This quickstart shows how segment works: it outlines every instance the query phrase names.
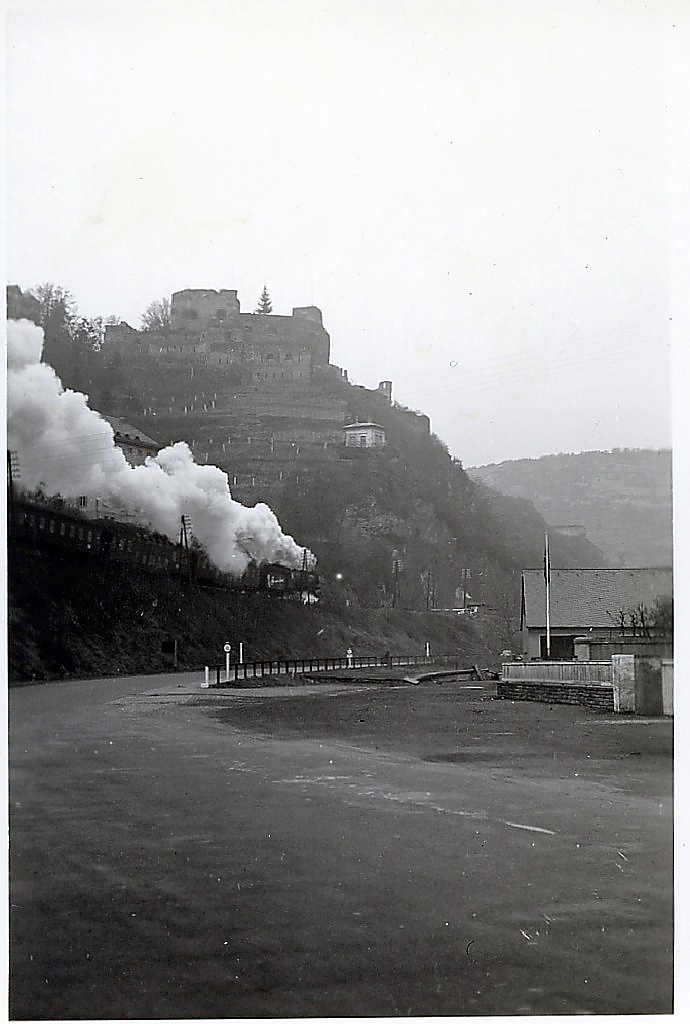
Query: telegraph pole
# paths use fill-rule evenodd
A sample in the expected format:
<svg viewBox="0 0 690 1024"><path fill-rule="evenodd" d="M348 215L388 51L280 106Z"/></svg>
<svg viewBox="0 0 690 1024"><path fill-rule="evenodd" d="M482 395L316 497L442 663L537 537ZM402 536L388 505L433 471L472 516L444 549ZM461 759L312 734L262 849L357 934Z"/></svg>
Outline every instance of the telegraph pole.
<svg viewBox="0 0 690 1024"><path fill-rule="evenodd" d="M544 569L545 591L545 614L546 636L546 659L550 661L551 651L550 607L550 559L548 537L548 533L545 533L545 540Z"/></svg>
<svg viewBox="0 0 690 1024"><path fill-rule="evenodd" d="M401 565L400 559L397 556L397 552L394 552L393 565L393 584L392 607L396 608L399 596L399 577Z"/></svg>
<svg viewBox="0 0 690 1024"><path fill-rule="evenodd" d="M16 451L7 450L7 471L8 493L8 528L10 534L14 532L15 520L15 498L14 483L15 477L18 477L17 455Z"/></svg>
<svg viewBox="0 0 690 1024"><path fill-rule="evenodd" d="M183 560L186 562L187 577L191 582L191 566L189 554L189 536L191 533L191 524L188 516L182 514L180 518L180 537L179 541L180 551L180 566L181 572Z"/></svg>

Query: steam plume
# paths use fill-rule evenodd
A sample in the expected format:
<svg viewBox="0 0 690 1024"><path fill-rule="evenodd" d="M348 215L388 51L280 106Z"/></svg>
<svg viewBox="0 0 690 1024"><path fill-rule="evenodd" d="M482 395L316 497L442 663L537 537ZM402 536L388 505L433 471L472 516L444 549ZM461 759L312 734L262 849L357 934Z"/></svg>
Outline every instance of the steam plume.
<svg viewBox="0 0 690 1024"><path fill-rule="evenodd" d="M86 395L64 388L51 366L42 362L43 330L31 321L8 321L8 447L17 451L22 484L30 488L40 485L47 493L74 499L83 493L132 511L174 542L178 538L181 514L190 516L193 533L217 568L240 575L251 559L272 561L298 568L304 552L290 536L284 534L273 511L262 502L249 509L232 499L226 473L216 466L197 466L186 442L178 442L166 448L140 466L131 467L120 448L115 446L113 428L101 415L89 407Z"/></svg>

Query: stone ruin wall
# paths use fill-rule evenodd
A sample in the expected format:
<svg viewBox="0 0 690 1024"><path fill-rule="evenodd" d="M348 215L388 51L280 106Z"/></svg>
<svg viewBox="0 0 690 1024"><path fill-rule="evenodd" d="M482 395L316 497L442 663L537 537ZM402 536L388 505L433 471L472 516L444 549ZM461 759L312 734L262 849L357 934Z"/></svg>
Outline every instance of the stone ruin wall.
<svg viewBox="0 0 690 1024"><path fill-rule="evenodd" d="M106 327L106 342L146 352L163 363L180 362L222 371L233 367L240 371L243 383L309 381L316 371L329 369L330 337L323 327L321 310L314 306L294 308L291 316L251 314L241 313L236 291L189 289L173 294L171 302L171 323L167 330L144 332L135 330L125 323Z"/></svg>

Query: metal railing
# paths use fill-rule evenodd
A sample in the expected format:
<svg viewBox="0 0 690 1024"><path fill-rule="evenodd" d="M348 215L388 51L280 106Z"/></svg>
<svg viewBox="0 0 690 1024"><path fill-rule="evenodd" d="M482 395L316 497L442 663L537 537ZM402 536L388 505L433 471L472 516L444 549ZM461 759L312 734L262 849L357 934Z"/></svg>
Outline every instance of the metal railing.
<svg viewBox="0 0 690 1024"><path fill-rule="evenodd" d="M425 666L441 666L459 670L459 655L455 654L445 655L417 655L345 656L318 658L275 659L231 664L226 673L226 665L217 665L207 666L206 675L210 686L230 685L250 679L260 679L273 676L295 676L318 672L324 672L378 668L389 668Z"/></svg>

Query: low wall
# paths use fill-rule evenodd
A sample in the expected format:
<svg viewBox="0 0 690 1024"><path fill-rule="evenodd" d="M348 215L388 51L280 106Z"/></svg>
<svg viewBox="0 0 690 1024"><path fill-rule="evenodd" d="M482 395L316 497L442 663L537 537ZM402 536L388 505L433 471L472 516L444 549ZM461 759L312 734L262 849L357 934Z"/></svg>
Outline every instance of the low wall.
<svg viewBox="0 0 690 1024"><path fill-rule="evenodd" d="M662 659L661 665L662 679L662 692L663 714L667 716L674 716L674 661L671 659Z"/></svg>
<svg viewBox="0 0 690 1024"><path fill-rule="evenodd" d="M537 701L551 703L580 704L594 708L618 713L651 716L673 716L673 660L652 656L644 656L626 653L613 655L609 662L532 662L503 664L501 680L497 684L497 696L504 699Z"/></svg>
<svg viewBox="0 0 690 1024"><path fill-rule="evenodd" d="M561 683L576 684L583 687L612 686L613 680L612 661L562 662L551 661L545 662L507 663L502 665L501 679L512 684L523 683L537 684L542 683Z"/></svg>
<svg viewBox="0 0 690 1024"><path fill-rule="evenodd" d="M579 685L574 683L527 681L522 682L500 679L496 685L498 699L504 699L550 703L580 705L607 712L613 712L614 706L613 687L599 683Z"/></svg>

